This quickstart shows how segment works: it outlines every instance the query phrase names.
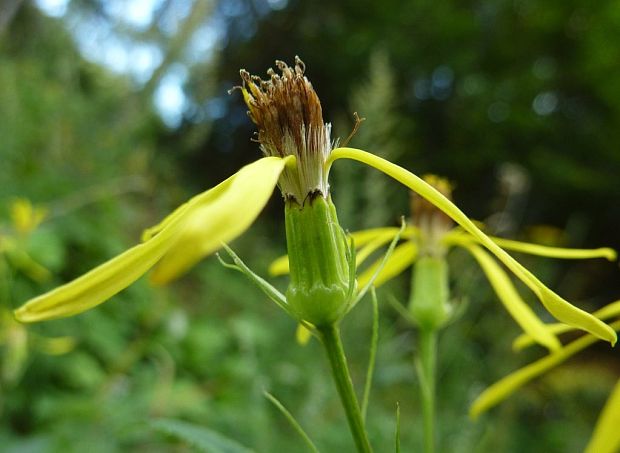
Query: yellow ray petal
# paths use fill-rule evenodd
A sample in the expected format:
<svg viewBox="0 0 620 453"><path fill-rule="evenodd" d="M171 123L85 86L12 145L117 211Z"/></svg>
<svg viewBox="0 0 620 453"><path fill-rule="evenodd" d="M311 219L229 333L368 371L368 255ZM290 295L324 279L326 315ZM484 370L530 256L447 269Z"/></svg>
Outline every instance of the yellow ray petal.
<svg viewBox="0 0 620 453"><path fill-rule="evenodd" d="M378 249L392 241L399 231L397 228L395 231L388 231L375 236L372 240L368 241L365 245L358 250L356 254L356 263L358 266L364 262L368 257ZM357 242L353 242L357 250L358 246Z"/></svg>
<svg viewBox="0 0 620 453"><path fill-rule="evenodd" d="M470 408L470 417L476 418L482 413L495 406L531 380L556 366L583 349L596 342L599 339L591 335L585 335L568 344L564 347L506 376L483 391L474 402ZM616 329L620 329L620 321L611 324L611 328Z"/></svg>
<svg viewBox="0 0 620 453"><path fill-rule="evenodd" d="M230 195L231 191L247 189L248 180L241 185L235 176L242 175L254 178L261 176L273 181L273 175L282 169L284 164L282 159L270 157L260 160L243 168L235 175L214 188L197 196L177 209L169 216L149 235L149 239L99 266L73 281L29 301L14 312L16 319L22 322L32 322L59 318L78 314L105 301L131 284L157 263L184 235L186 228L197 229L196 221L202 220L206 229L213 231L212 224L222 225L215 219L209 219L209 215L215 216L221 211L208 209L212 206L221 206L220 199L235 201L235 197ZM243 225L247 224L248 217L246 213L240 215ZM230 229L234 232L239 232L239 224ZM223 234L224 240L231 235L229 231ZM256 182L262 188L266 185L262 182ZM270 190L276 185L274 181Z"/></svg>
<svg viewBox="0 0 620 453"><path fill-rule="evenodd" d="M37 262L22 249L15 247L6 247L6 255L13 265L36 282L44 282L50 279L52 275L50 271L42 265Z"/></svg>
<svg viewBox="0 0 620 453"><path fill-rule="evenodd" d="M43 352L49 355L62 355L67 353L73 350L77 344L76 340L72 337L66 336L61 337L40 337L36 338L35 344L38 349Z"/></svg>
<svg viewBox="0 0 620 453"><path fill-rule="evenodd" d="M617 257L616 251L610 248L584 249L563 248L546 246L506 239L490 236L490 237L496 244L505 249L523 253L552 258L569 259L605 258L613 262Z"/></svg>
<svg viewBox="0 0 620 453"><path fill-rule="evenodd" d="M234 174L216 186L193 197L189 200L178 207L158 224L143 231L141 239L144 242L149 240L155 236L169 225L173 223L186 214L189 209L196 209L196 207L206 204L213 200L218 198L223 193L229 189L230 185L237 175L238 174Z"/></svg>
<svg viewBox="0 0 620 453"><path fill-rule="evenodd" d="M376 278L373 286L378 287L400 274L413 263L416 257L418 249L416 245L411 241L407 241L396 247L393 252ZM358 286L363 288L370 280L379 266L380 266L384 258L380 258L358 277Z"/></svg>
<svg viewBox="0 0 620 453"><path fill-rule="evenodd" d="M607 320L615 317L620 316L620 299L592 313L593 315L602 320ZM535 342L533 338L525 332L516 338L513 342L513 348L516 352L522 350L534 344ZM546 324L546 329L554 335L559 335L574 330L574 327L560 323L556 323L552 324Z"/></svg>
<svg viewBox="0 0 620 453"><path fill-rule="evenodd" d="M187 270L202 258L221 248L221 244L233 240L245 231L253 222L268 201L277 183L279 177L287 160L275 157L267 157L246 166L226 181L213 189L217 196L198 198L190 203L191 211L184 222L185 226L181 235L175 246L166 253L151 274L151 281L156 284L164 284L174 279Z"/></svg>
<svg viewBox="0 0 620 453"><path fill-rule="evenodd" d="M593 434L584 452L585 453L612 453L620 451L620 431L618 428L618 422L620 419L620 379L615 386L610 397L604 407L595 426Z"/></svg>
<svg viewBox="0 0 620 453"><path fill-rule="evenodd" d="M268 269L268 273L272 276L276 276L287 275L289 272L289 264L288 255L283 255L278 258L271 263Z"/></svg>
<svg viewBox="0 0 620 453"><path fill-rule="evenodd" d="M310 340L312 336L312 332L305 326L303 324L299 323L296 330L296 339L298 344L302 346L303 346L307 345Z"/></svg>
<svg viewBox="0 0 620 453"><path fill-rule="evenodd" d="M620 300L618 300L609 304L594 312L593 315L600 319L605 320L609 319L613 317L620 316Z"/></svg>
<svg viewBox="0 0 620 453"><path fill-rule="evenodd" d="M392 238L400 231L400 227L383 227L379 228L375 228L348 233L354 241L355 248L358 249L379 237L388 236ZM406 239L415 237L417 233L416 227L408 225L401 234L401 238Z"/></svg>
<svg viewBox="0 0 620 453"><path fill-rule="evenodd" d="M496 244L473 223L464 213L449 200L435 189L420 178L403 168L377 156L361 150L350 148L340 148L333 150L326 164L327 170L335 160L345 158L356 160L371 166L381 171L400 182L423 197L443 211L491 252L534 292L549 312L557 319L567 324L575 326L609 342L613 345L617 339L616 333L608 326L588 313L574 306L549 289L536 277Z"/></svg>
<svg viewBox="0 0 620 453"><path fill-rule="evenodd" d="M175 223L163 230L151 240L133 247L116 257L97 267L75 280L29 301L14 312L16 319L22 322L33 322L54 319L74 315L94 307L110 298L135 281L153 266L173 244L179 233L179 224Z"/></svg>
<svg viewBox="0 0 620 453"><path fill-rule="evenodd" d="M545 246L536 244L496 237L494 236L488 236L491 240L504 249L539 256L563 259L578 259L605 258L613 262L617 257L616 250L609 248L585 249L565 248ZM443 238L446 243L457 244L479 242L469 234L459 229L454 229Z"/></svg>
<svg viewBox="0 0 620 453"><path fill-rule="evenodd" d="M474 257L477 260L492 286L501 302L510 314L521 327L526 332L537 342L545 346L552 351L560 348L561 344L555 335L547 329L545 324L541 321L529 306L524 302L506 273L481 247L472 245L465 247Z"/></svg>

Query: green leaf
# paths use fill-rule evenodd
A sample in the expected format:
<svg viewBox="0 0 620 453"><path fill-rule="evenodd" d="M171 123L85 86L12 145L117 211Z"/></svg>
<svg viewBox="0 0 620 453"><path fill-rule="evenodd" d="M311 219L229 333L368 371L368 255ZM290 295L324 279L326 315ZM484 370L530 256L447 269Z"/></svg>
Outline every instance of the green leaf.
<svg viewBox="0 0 620 453"><path fill-rule="evenodd" d="M268 392L264 391L264 395L285 417L289 422L293 428L300 436L306 444L310 450L314 453L319 453L318 449L308 435L294 417L277 398Z"/></svg>
<svg viewBox="0 0 620 453"><path fill-rule="evenodd" d="M400 406L398 402L396 405L396 420L395 441L395 451L396 453L400 453L401 449L400 436Z"/></svg>
<svg viewBox="0 0 620 453"><path fill-rule="evenodd" d="M250 453L254 451L231 439L217 432L202 426L180 420L170 419L159 419L152 422L151 426L155 429L187 443L199 450L210 453Z"/></svg>
<svg viewBox="0 0 620 453"><path fill-rule="evenodd" d="M373 319L371 339L368 364L362 402L362 416L365 421L366 417L369 401L370 393L372 385L372 379L376 363L376 356L379 332L378 333L379 325L379 320L378 303L374 287L371 287L372 304L373 312Z"/></svg>

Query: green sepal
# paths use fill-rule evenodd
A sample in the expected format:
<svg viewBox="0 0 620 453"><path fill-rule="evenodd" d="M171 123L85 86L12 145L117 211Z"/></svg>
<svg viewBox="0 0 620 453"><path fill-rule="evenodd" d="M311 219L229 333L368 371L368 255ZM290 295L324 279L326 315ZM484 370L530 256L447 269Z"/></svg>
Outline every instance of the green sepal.
<svg viewBox="0 0 620 453"><path fill-rule="evenodd" d="M416 323L421 329L430 330L436 330L442 327L448 319L450 314L450 307L448 303L449 296L448 277L448 267L444 258L426 256L418 259L414 266L412 280L412 290L409 305L409 312Z"/></svg>
<svg viewBox="0 0 620 453"><path fill-rule="evenodd" d="M348 286L347 299L350 305L347 310L348 312L353 304L354 306L354 296L358 286L357 283L356 272L357 268L356 261L357 258L354 240L352 236L348 236L345 240L346 242L346 255L349 272L348 275Z"/></svg>

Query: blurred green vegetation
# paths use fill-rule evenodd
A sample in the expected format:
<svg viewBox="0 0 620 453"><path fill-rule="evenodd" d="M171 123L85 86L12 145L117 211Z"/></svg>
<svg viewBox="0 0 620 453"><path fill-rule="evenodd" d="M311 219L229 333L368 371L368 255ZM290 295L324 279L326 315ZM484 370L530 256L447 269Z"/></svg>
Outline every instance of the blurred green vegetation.
<svg viewBox="0 0 620 453"><path fill-rule="evenodd" d="M225 92L239 82L239 67L263 75L275 58L290 61L298 53L324 105L324 117L344 139L353 125L354 110L366 119L350 144L394 160L418 174L433 172L455 180L457 204L500 234L581 247L619 247L620 101L619 57L620 3L608 0L598 2L513 0L456 2L223 0L219 2L159 1L147 27L133 27L119 20L103 0L72 0L61 17L50 17L30 2L11 1L0 7L0 306L5 313L29 298L78 275L136 242L142 231L191 195L217 183L260 155L240 95ZM152 288L142 280L97 309L73 318L29 326L0 344L4 379L0 384L0 443L3 451L187 451L189 445L152 425L159 418L180 419L211 429L258 451L299 451L300 441L281 414L262 396L265 389L281 400L324 451L350 451L352 443L317 341L303 348L294 342L295 325L239 274L226 270L212 257L169 288ZM532 384L475 424L467 419L468 404L486 385L543 353L535 351L514 355L509 346L517 331L468 255L453 253L453 294L467 309L441 336L439 367L439 445L442 452L573 452L585 446L595 419L620 370L617 354L602 344ZM415 334L386 303L381 306L378 360L369 414L370 437L376 446L392 445L397 401L401 408L403 451L418 451L421 444L420 410L413 367ZM408 194L371 170L337 162L331 184L344 227L352 229L396 223L408 210ZM600 261L558 264L548 260L524 258L523 262L561 294L591 310L619 297L618 266ZM161 49L162 60L144 80L114 71L84 53L75 32L81 22L110 29L126 43L147 42ZM233 244L237 253L262 275L272 259L286 252L279 194L248 233ZM358 390L363 384L371 326L371 305L362 303L344 323L345 344ZM165 125L152 100L162 79L181 66L187 74L181 87L186 101L178 122ZM20 196L45 209L48 215L34 231L20 237L10 217L10 206ZM2 246L8 238L53 275L39 281L10 259ZM60 356L36 347L38 337L72 336L77 346ZM193 60L187 51L196 32L210 29L198 38L213 40L208 60ZM408 278L388 284L378 295L406 299ZM8 357L15 357L13 378L6 379ZM92 39L103 51L107 38L93 33ZM165 26L168 15L179 19L175 27Z"/></svg>

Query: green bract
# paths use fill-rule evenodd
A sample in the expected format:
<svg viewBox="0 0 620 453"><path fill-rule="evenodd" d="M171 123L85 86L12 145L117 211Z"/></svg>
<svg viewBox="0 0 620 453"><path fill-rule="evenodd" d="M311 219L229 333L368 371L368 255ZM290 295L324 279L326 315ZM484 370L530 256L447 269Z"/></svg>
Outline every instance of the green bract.
<svg viewBox="0 0 620 453"><path fill-rule="evenodd" d="M329 198L325 199L320 195L308 200L301 206L295 202L287 202L285 214L287 244L290 260L290 283L285 296L292 310L300 321L304 320L318 326L335 322L343 316L350 301L350 296L353 292L349 286L350 271L347 256L348 252L346 238L338 222L334 205Z"/></svg>
<svg viewBox="0 0 620 453"><path fill-rule="evenodd" d="M412 276L412 290L408 308L413 319L422 330L436 330L443 326L448 319L450 312L450 308L448 304L449 295L448 278L448 268L446 260L441 257L422 257L415 264Z"/></svg>

